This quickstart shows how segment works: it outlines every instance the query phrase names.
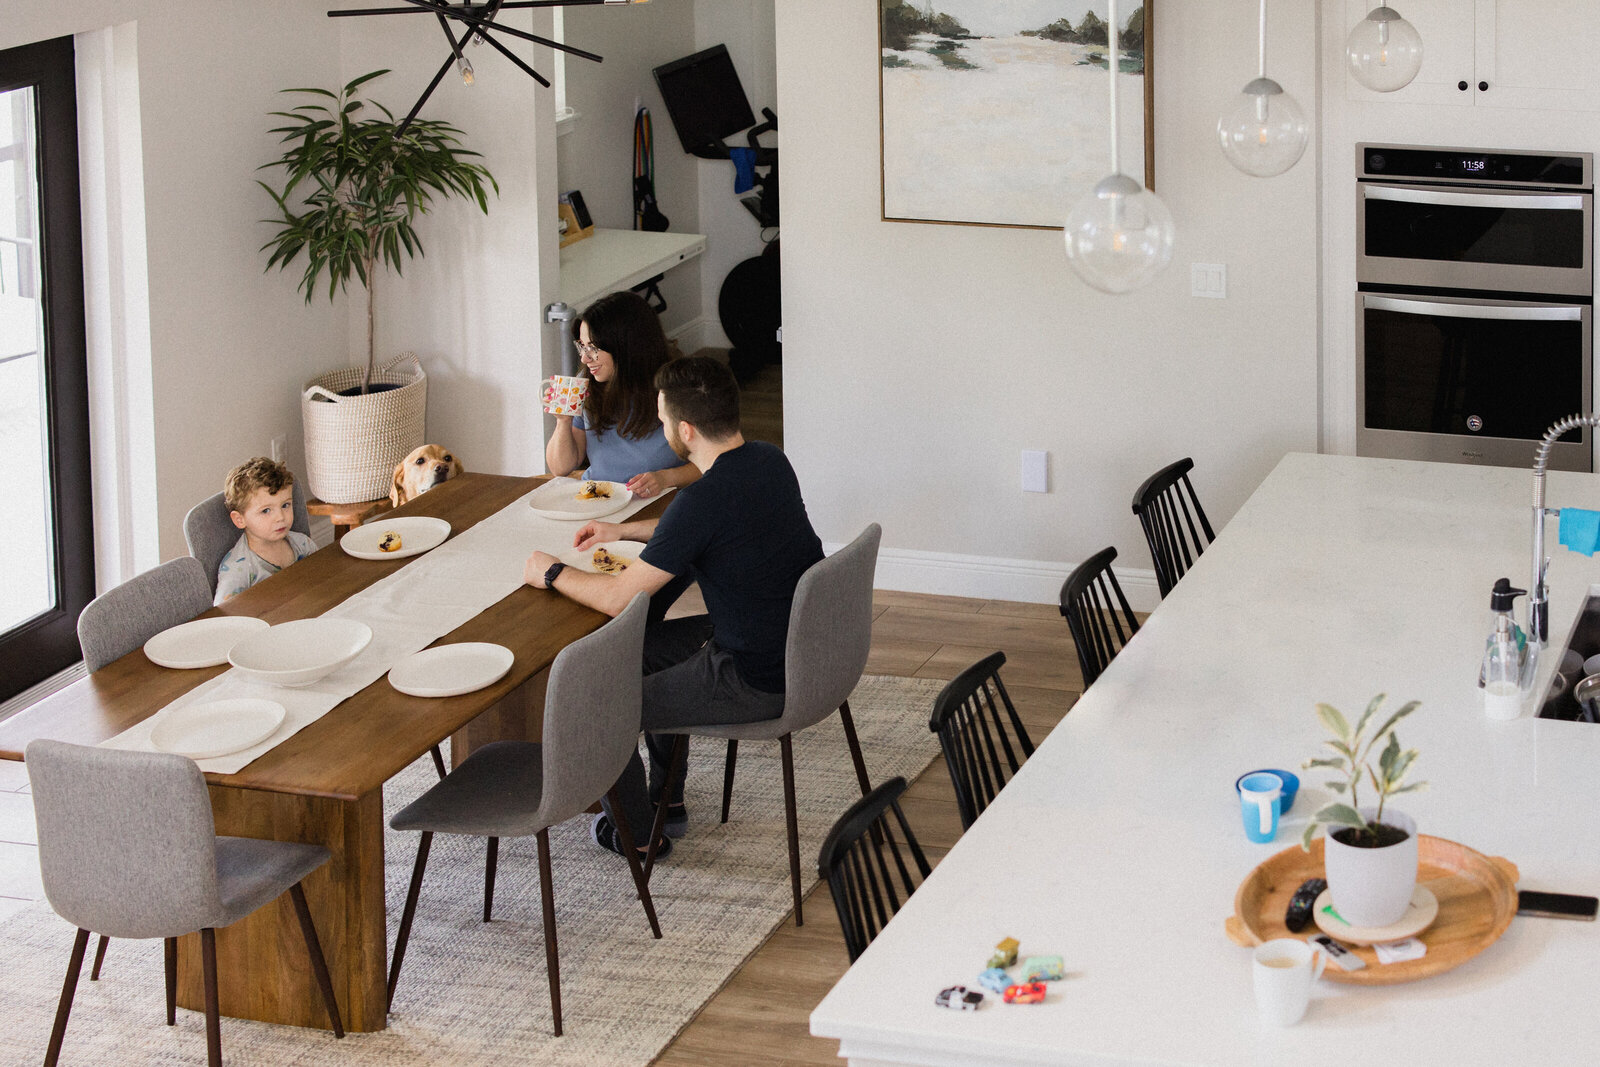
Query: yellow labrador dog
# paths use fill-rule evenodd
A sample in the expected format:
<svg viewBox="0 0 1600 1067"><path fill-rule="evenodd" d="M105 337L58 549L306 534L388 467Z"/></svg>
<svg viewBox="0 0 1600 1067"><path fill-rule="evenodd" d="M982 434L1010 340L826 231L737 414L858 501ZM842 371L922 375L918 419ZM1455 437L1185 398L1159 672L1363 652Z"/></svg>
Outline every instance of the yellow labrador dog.
<svg viewBox="0 0 1600 1067"><path fill-rule="evenodd" d="M443 482L464 473L463 465L449 452L440 445L427 444L412 451L395 469L390 497L393 506L398 507Z"/></svg>

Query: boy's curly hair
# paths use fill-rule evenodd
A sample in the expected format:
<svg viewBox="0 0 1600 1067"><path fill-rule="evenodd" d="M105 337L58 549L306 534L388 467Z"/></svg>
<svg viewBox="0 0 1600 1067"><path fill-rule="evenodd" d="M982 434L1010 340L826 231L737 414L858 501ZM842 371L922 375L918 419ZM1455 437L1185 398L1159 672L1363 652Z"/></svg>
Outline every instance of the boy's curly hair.
<svg viewBox="0 0 1600 1067"><path fill-rule="evenodd" d="M287 467L266 457L257 456L232 469L227 476L223 490L224 499L230 511L243 513L247 510L251 496L260 488L274 495L294 484L294 476Z"/></svg>

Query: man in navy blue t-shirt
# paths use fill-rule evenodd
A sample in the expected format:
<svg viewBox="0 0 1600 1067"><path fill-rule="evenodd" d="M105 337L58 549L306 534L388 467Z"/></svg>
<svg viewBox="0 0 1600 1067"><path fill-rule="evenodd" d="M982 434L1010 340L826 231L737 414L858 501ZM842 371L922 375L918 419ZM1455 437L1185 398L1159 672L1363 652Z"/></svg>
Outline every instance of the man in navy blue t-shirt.
<svg viewBox="0 0 1600 1067"><path fill-rule="evenodd" d="M773 445L745 441L740 430L737 384L728 368L710 358L691 357L668 362L657 375L658 407L669 445L703 472L700 480L679 490L660 519L618 524L591 522L579 530L574 544L581 549L620 539L647 542L641 558L616 575L567 570L553 555L535 551L525 566L525 581L538 588L550 588L615 617L639 592L673 596L691 581L698 582L709 614L665 621L657 604L645 637L642 723L652 763L648 793L642 763L636 755L617 783L621 806L641 852L646 847L673 742L672 727L749 722L779 717L784 705L786 640L791 602L800 576L824 554L808 518L795 474L783 453ZM678 837L688 828L680 784L668 800L667 833ZM621 853L611 812L597 817L591 833L599 844Z"/></svg>

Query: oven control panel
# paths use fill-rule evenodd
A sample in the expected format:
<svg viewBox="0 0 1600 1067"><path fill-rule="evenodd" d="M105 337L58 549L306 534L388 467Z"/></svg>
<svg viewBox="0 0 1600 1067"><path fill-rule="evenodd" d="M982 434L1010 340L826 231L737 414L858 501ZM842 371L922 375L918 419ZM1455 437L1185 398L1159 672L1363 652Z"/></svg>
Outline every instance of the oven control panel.
<svg viewBox="0 0 1600 1067"><path fill-rule="evenodd" d="M1543 187L1586 189L1592 187L1592 156L1585 154L1558 154L1364 144L1360 146L1360 179L1392 179L1430 181L1475 182L1508 185L1529 184Z"/></svg>

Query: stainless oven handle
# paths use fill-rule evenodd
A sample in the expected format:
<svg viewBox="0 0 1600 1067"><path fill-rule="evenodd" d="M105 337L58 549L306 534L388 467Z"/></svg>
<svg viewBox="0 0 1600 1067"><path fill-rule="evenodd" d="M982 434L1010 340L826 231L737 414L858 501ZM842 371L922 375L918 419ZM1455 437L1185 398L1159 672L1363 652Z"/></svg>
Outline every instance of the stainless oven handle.
<svg viewBox="0 0 1600 1067"><path fill-rule="evenodd" d="M1575 306L1511 306L1464 303L1449 303L1403 299L1370 295L1364 295L1364 308L1392 311L1396 313L1466 318L1535 321L1581 321L1582 309Z"/></svg>
<svg viewBox="0 0 1600 1067"><path fill-rule="evenodd" d="M1493 208L1523 210L1582 210L1586 207L1583 195L1528 194L1524 195L1438 191L1363 184L1362 188L1367 199L1373 199L1443 206Z"/></svg>

